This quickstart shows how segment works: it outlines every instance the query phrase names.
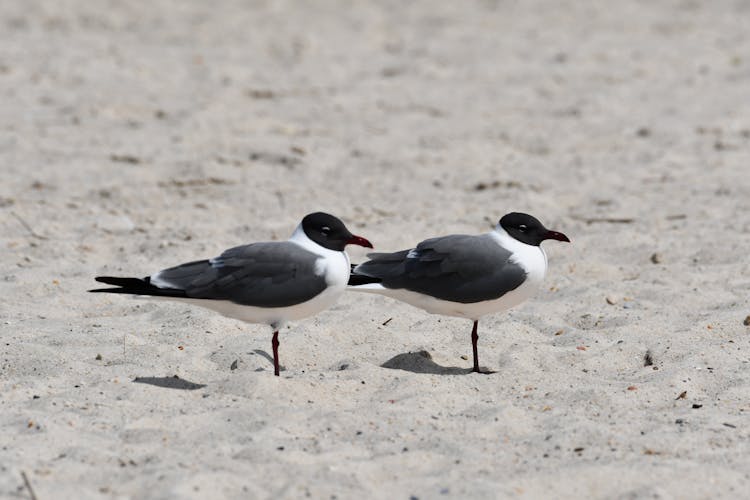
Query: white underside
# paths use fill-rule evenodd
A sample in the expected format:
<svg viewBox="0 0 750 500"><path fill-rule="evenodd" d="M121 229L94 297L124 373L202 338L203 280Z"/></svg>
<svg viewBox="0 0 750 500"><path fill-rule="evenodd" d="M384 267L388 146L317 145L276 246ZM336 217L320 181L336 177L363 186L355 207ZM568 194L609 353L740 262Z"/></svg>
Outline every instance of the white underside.
<svg viewBox="0 0 750 500"><path fill-rule="evenodd" d="M269 325L275 330L281 329L287 322L302 319L316 314L332 306L344 292L350 275L350 262L347 253L327 249L310 240L299 225L289 240L320 256L316 264L316 272L324 275L328 287L315 297L305 302L286 307L259 307L243 305L224 300L199 299L164 297L144 297L154 299L175 301L195 305L215 311L225 316L250 323L264 323ZM152 282L159 279L157 273L152 278ZM159 283L159 286L169 286L169 283Z"/></svg>
<svg viewBox="0 0 750 500"><path fill-rule="evenodd" d="M268 324L275 330L282 328L286 323L312 316L332 306L345 290L345 286L335 287L330 287L312 299L306 302L287 307L279 307L269 308L241 305L225 300L170 298L162 298L168 300L172 300L202 307L219 313L224 316L250 323Z"/></svg>
<svg viewBox="0 0 750 500"><path fill-rule="evenodd" d="M523 267L527 273L525 281L517 288L505 294L498 299L471 303L452 302L439 299L424 294L403 289L388 289L379 284L369 284L349 287L350 290L384 295L402 301L431 313L477 320L486 315L505 311L521 303L534 295L542 283L547 269L547 260L546 255L541 247L524 244L509 236L502 228L498 227L490 233L497 243L513 253L512 260Z"/></svg>

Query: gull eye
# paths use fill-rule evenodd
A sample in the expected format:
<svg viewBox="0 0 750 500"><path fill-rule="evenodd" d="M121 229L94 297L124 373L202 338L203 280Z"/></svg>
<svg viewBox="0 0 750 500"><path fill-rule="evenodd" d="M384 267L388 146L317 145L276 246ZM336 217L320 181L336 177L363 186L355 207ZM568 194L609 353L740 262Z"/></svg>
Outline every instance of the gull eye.
<svg viewBox="0 0 750 500"><path fill-rule="evenodd" d="M527 225L526 224L522 224L518 226L518 228L520 231L524 231L528 229Z"/></svg>
<svg viewBox="0 0 750 500"><path fill-rule="evenodd" d="M328 234L330 231L331 230L330 227L326 226L324 226L321 228L321 232L325 233L323 234Z"/></svg>

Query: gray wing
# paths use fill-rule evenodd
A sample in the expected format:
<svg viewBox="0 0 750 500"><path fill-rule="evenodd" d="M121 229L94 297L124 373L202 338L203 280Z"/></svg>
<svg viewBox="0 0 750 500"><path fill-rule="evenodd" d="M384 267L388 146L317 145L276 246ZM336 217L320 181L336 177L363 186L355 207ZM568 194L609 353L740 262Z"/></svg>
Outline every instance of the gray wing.
<svg viewBox="0 0 750 500"><path fill-rule="evenodd" d="M424 240L414 249L391 253L374 253L367 256L372 259L354 268L356 274L379 279L381 284L386 288L410 290L451 302L470 303L496 299L521 285L526 277L526 271L519 265L510 260L511 252L501 247L488 235L475 236L463 235L453 235Z"/></svg>
<svg viewBox="0 0 750 500"><path fill-rule="evenodd" d="M244 305L263 307L286 307L310 300L328 287L323 273L316 273L316 261L321 257L291 242L253 243L229 249L215 259L192 262L164 270L151 277L151 283L161 287L168 287L184 291L187 298L227 300Z"/></svg>

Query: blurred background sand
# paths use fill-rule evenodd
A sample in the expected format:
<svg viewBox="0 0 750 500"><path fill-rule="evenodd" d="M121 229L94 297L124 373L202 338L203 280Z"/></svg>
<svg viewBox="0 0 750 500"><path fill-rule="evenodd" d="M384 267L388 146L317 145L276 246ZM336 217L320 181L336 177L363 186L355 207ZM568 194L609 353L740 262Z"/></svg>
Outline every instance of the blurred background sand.
<svg viewBox="0 0 750 500"><path fill-rule="evenodd" d="M592 2L510 1L439 2L35 1L5 0L0 10L0 424L0 497L28 498L23 472L40 498L693 498L740 497L750 491L750 326L750 261L750 4L743 1ZM144 275L179 262L213 256L227 247L252 241L287 238L304 213L329 210L384 251L403 249L426 237L455 232L481 233L509 210L527 211L571 237L573 245L546 244L551 266L545 288L519 308L480 322L480 360L496 375L464 375L470 362L469 322L430 315L381 297L347 294L333 309L290 326L281 337L282 378L272 377L269 328L244 324L186 305L87 295L96 274Z"/></svg>

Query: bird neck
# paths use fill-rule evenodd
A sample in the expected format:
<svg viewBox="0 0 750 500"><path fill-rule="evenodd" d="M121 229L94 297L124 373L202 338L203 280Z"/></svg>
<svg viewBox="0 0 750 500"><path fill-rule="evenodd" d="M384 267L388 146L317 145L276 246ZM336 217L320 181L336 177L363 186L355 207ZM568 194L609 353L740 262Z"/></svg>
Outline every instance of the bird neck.
<svg viewBox="0 0 750 500"><path fill-rule="evenodd" d="M307 250L321 256L332 255L339 255L346 252L344 252L328 249L315 242L307 236L301 224L299 224L294 231L288 241L292 242L301 246Z"/></svg>
<svg viewBox="0 0 750 500"><path fill-rule="evenodd" d="M547 258L545 253L541 246L530 245L522 242L514 238L498 224L490 234L497 243L501 246L512 252L514 256L513 259L521 264L528 269L531 263L540 264L546 269Z"/></svg>

